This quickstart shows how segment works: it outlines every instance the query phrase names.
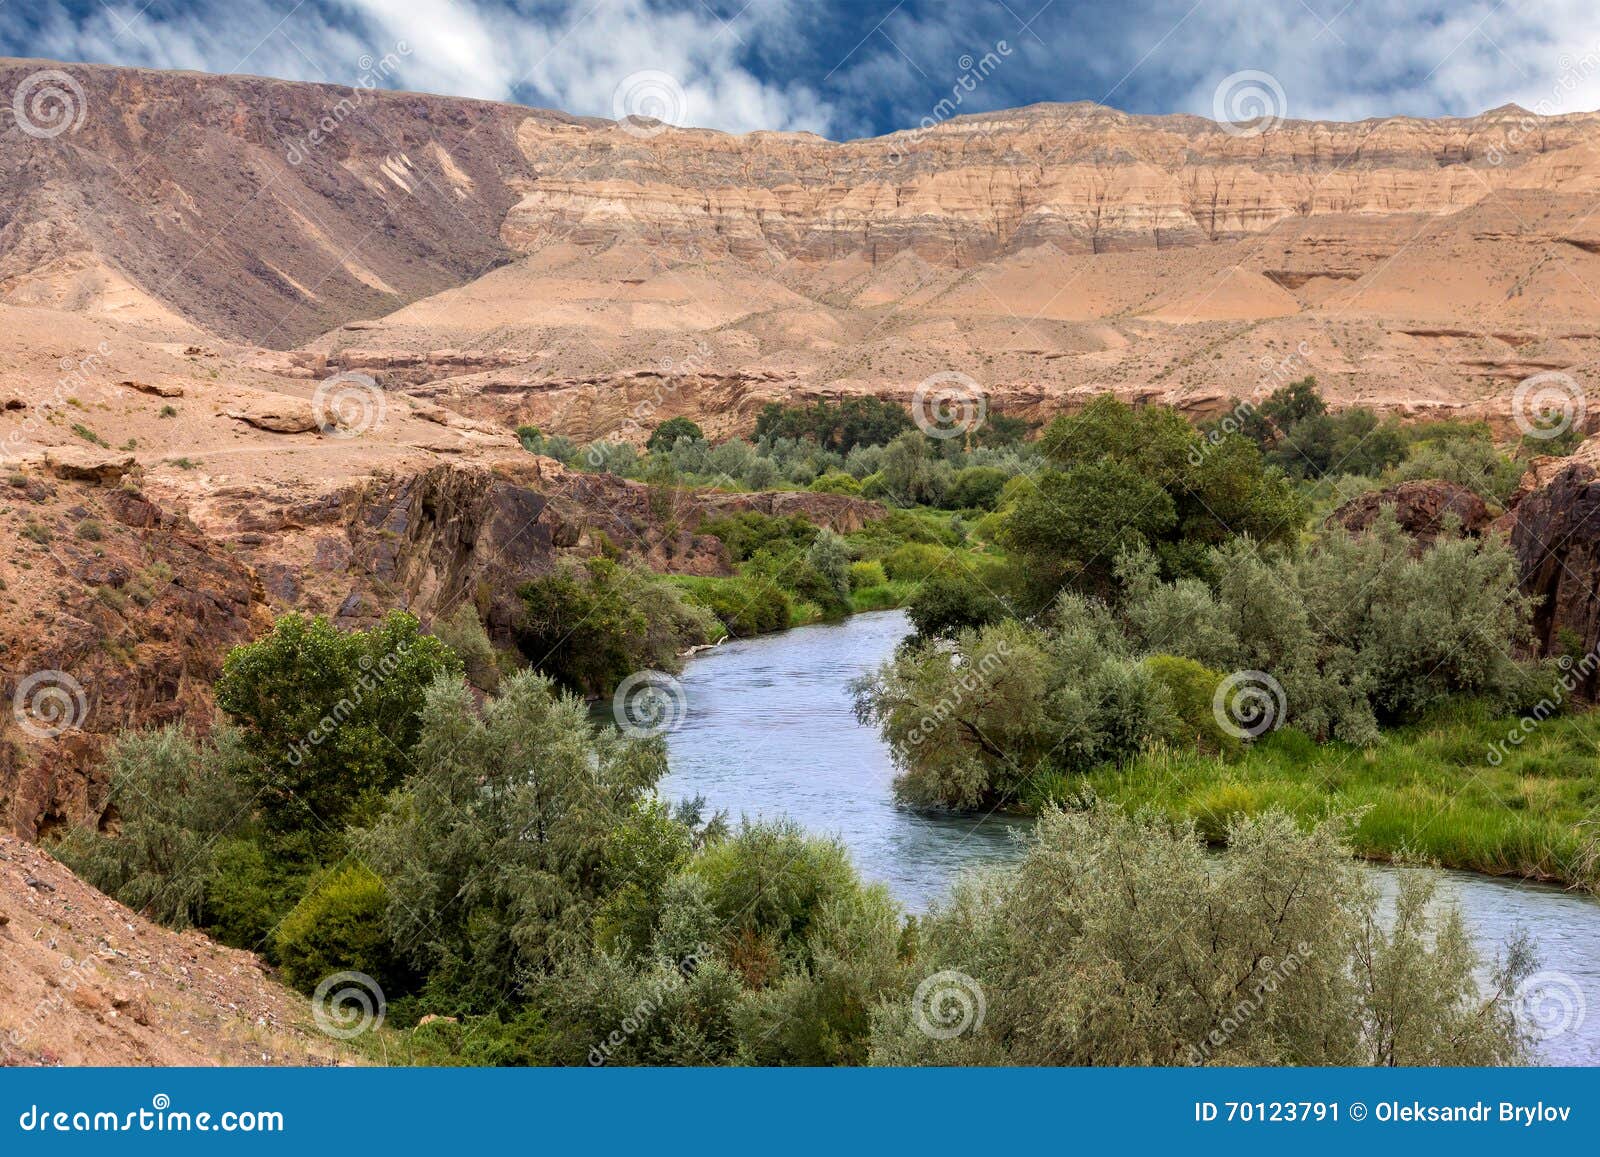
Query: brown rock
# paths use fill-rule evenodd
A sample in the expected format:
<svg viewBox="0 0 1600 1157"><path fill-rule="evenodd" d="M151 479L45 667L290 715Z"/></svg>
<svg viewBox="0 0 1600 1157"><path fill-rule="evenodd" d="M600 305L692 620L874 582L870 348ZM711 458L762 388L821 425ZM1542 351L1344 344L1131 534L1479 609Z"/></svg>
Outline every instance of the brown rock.
<svg viewBox="0 0 1600 1157"><path fill-rule="evenodd" d="M1546 485L1526 495L1516 507L1509 540L1519 566L1522 592L1538 600L1532 615L1537 647L1544 654L1565 653L1574 642L1587 654L1600 645L1600 473L1589 463L1572 462Z"/></svg>
<svg viewBox="0 0 1600 1157"><path fill-rule="evenodd" d="M45 451L42 464L52 475L63 480L89 482L105 486L115 485L127 474L136 468L137 460L132 453L108 451L85 447L61 446Z"/></svg>
<svg viewBox="0 0 1600 1157"><path fill-rule="evenodd" d="M319 423L312 405L308 400L282 396L253 399L246 403L226 410L225 416L245 423L253 427L275 433L294 434L319 430Z"/></svg>
<svg viewBox="0 0 1600 1157"><path fill-rule="evenodd" d="M121 387L163 398L178 398L186 395L183 387L165 383L153 383L130 380L124 380L119 383Z"/></svg>
<svg viewBox="0 0 1600 1157"><path fill-rule="evenodd" d="M1400 528L1423 545L1433 544L1445 530L1446 522L1453 519L1458 525L1458 533L1477 537L1491 524L1492 517L1487 506L1477 494L1463 486L1443 481L1409 481L1378 491L1363 494L1340 507L1326 520L1358 534L1375 524L1382 509L1392 509Z"/></svg>

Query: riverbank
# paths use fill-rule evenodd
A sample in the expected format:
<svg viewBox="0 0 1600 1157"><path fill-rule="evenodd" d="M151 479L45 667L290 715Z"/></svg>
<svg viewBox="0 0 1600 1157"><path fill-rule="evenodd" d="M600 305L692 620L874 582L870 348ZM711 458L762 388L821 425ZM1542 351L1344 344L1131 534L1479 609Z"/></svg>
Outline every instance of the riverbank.
<svg viewBox="0 0 1600 1157"><path fill-rule="evenodd" d="M1515 744L1506 741L1518 723L1469 702L1441 711L1424 723L1387 732L1379 746L1368 750L1337 743L1319 745L1289 728L1265 737L1234 761L1187 752L1160 752L1122 766L1056 781L1040 800L1090 791L1131 808L1150 807L1181 821L1192 819L1209 838L1220 839L1231 819L1277 807L1307 821L1336 812L1356 817L1349 839L1357 853L1379 862L1421 858L1449 868L1543 881L1596 890L1600 880L1596 865L1600 776L1596 776L1596 713L1566 715L1544 721Z"/></svg>

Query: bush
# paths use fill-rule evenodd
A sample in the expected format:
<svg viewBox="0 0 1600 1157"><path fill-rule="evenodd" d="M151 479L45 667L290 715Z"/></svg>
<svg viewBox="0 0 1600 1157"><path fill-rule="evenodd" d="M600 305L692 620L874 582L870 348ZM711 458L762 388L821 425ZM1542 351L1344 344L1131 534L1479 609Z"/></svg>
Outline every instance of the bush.
<svg viewBox="0 0 1600 1157"><path fill-rule="evenodd" d="M91 828L76 828L55 847L59 858L96 888L152 920L180 929L202 923L208 881L215 867L215 839L246 818L249 798L244 786L245 770L251 761L237 732L221 728L209 742L197 742L176 725L155 731L122 733L106 754L110 785L108 812L114 823L113 834L101 834Z"/></svg>
<svg viewBox="0 0 1600 1157"><path fill-rule="evenodd" d="M1158 653L1145 659L1144 666L1166 693L1174 716L1174 728L1169 740L1183 747L1194 747L1211 754L1235 754L1241 749L1241 740L1221 726L1215 707L1215 696L1224 676L1191 659Z"/></svg>
<svg viewBox="0 0 1600 1157"><path fill-rule="evenodd" d="M1045 812L1021 868L1004 877L968 882L923 922L914 979L955 969L985 997L986 1014L949 1039L935 1039L920 1029L910 980L875 1019L871 1055L874 1064L1149 1065L1511 1065L1527 1059L1514 995L1534 966L1525 942L1514 941L1503 961L1483 961L1456 907L1438 903L1436 878L1422 871L1402 875L1393 918L1383 916L1379 891L1352 859L1336 823L1304 831L1279 812L1242 820L1229 828L1227 852L1214 856L1192 829L1100 806L1081 813Z"/></svg>
<svg viewBox="0 0 1600 1157"><path fill-rule="evenodd" d="M923 638L943 637L952 638L965 629L985 626L1009 617L1009 606L981 581L958 567L934 573L921 584L907 605L908 616L918 635Z"/></svg>
<svg viewBox="0 0 1600 1157"><path fill-rule="evenodd" d="M919 581L927 579L948 564L950 557L949 549L924 543L908 543L893 550L882 560L884 568L890 578L896 581Z"/></svg>
<svg viewBox="0 0 1600 1157"><path fill-rule="evenodd" d="M589 942L602 901L624 883L603 871L617 816L629 816L666 770L665 747L659 739L637 740L591 723L583 700L560 693L550 678L526 670L504 679L499 696L479 707L461 680L443 676L427 689L407 782L372 828L351 837L354 850L382 879L388 891L387 921L392 938L435 993L446 994L464 1011L490 1011L535 976L550 972Z"/></svg>
<svg viewBox="0 0 1600 1157"><path fill-rule="evenodd" d="M857 715L863 722L876 723L896 762L896 797L912 807L966 810L1000 805L1023 797L1034 778L1058 772L1078 771L1127 759L1170 732L1174 723L1162 689L1138 661L1103 607L1066 595L1042 628L1011 620L960 632L952 642L929 642L902 648L876 672L854 682Z"/></svg>
<svg viewBox="0 0 1600 1157"><path fill-rule="evenodd" d="M998 504L1001 493L1010 476L1004 470L994 467L973 466L957 471L944 500L944 505L953 509L970 509L993 510Z"/></svg>
<svg viewBox="0 0 1600 1157"><path fill-rule="evenodd" d="M671 450L681 437L697 442L702 442L706 439L703 431L696 423L687 417L681 416L666 420L655 427L646 444L646 449L652 453Z"/></svg>
<svg viewBox="0 0 1600 1157"><path fill-rule="evenodd" d="M217 841L213 868L206 885L204 923L208 934L221 942L273 955L272 932L299 901L319 867L326 840L323 834L247 832Z"/></svg>
<svg viewBox="0 0 1600 1157"><path fill-rule="evenodd" d="M389 999L400 995L412 981L387 933L386 912L389 901L383 882L363 865L352 865L340 869L319 881L277 928L273 938L275 952L286 981L303 992L311 993L322 980L341 971L356 971L374 978Z"/></svg>
<svg viewBox="0 0 1600 1157"><path fill-rule="evenodd" d="M855 447L884 445L914 425L908 410L903 406L868 396L848 398L836 404L821 399L809 407L787 407L775 402L767 404L759 414L755 429L756 439L791 438L807 438L826 450L846 455Z"/></svg>
<svg viewBox="0 0 1600 1157"><path fill-rule="evenodd" d="M415 738L424 689L436 675L461 671L461 660L436 638L421 633L416 617L396 610L369 631L340 632L323 617L282 616L266 638L230 651L215 689L217 704L241 725L248 750L254 757L246 784L259 793L259 805L270 826L282 831L315 826L336 829L399 783L408 766L406 753Z"/></svg>
<svg viewBox="0 0 1600 1157"><path fill-rule="evenodd" d="M818 526L799 516L777 517L754 511L747 511L721 518L705 520L698 528L698 533L716 537L722 541L734 563L748 560L761 550L780 551L792 548L808 548L818 534Z"/></svg>
<svg viewBox="0 0 1600 1157"><path fill-rule="evenodd" d="M852 591L885 585L889 581L884 566L880 562L873 560L865 560L852 563L849 569L849 580Z"/></svg>
<svg viewBox="0 0 1600 1157"><path fill-rule="evenodd" d="M861 494L861 483L848 473L838 472L829 472L819 476L810 484L809 489L814 492L855 496Z"/></svg>
<svg viewBox="0 0 1600 1157"><path fill-rule="evenodd" d="M714 614L731 637L748 637L784 629L790 625L792 608L789 596L777 585L763 578L754 577L728 580L714 580L713 584L695 586L691 597Z"/></svg>
<svg viewBox="0 0 1600 1157"><path fill-rule="evenodd" d="M607 559L595 558L585 564L563 563L553 572L518 587L524 611L515 629L516 646L532 665L556 678L565 687L584 694L608 694L627 674L646 669L675 670L681 650L708 641L714 634L714 625L702 609L685 600L677 587L643 569L623 567Z"/></svg>
<svg viewBox="0 0 1600 1157"><path fill-rule="evenodd" d="M465 675L474 687L484 691L493 691L498 683L500 675L497 656L475 608L471 603L463 602L449 615L435 620L432 633L456 654L462 661Z"/></svg>

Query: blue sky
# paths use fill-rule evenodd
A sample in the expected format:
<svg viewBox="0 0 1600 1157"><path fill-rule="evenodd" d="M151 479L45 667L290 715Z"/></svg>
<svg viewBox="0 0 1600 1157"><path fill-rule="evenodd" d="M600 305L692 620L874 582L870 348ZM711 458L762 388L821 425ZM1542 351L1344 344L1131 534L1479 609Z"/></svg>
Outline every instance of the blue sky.
<svg viewBox="0 0 1600 1157"><path fill-rule="evenodd" d="M805 129L844 139L916 126L969 77L960 111L982 111L1046 100L1094 100L1129 111L1214 113L1224 80L1245 70L1268 75L1275 115L1348 119L1397 114L1466 115L1511 101L1552 114L1600 107L1600 7L1591 0L1466 0L1456 3L1374 0L1137 0L1126 3L1039 0L503 0L0 0L0 53L356 84L364 74L391 87L500 99L594 115L663 110L665 120L728 130Z"/></svg>

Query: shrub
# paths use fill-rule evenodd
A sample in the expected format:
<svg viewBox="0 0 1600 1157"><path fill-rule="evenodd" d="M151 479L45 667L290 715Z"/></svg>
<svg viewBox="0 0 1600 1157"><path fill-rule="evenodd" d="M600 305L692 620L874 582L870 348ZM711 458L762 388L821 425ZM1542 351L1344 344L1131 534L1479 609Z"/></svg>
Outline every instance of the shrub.
<svg viewBox="0 0 1600 1157"><path fill-rule="evenodd" d="M515 428L515 433L523 448L529 452L537 454L544 452L545 442L544 436L537 426L529 425L521 425Z"/></svg>
<svg viewBox="0 0 1600 1157"><path fill-rule="evenodd" d="M1009 606L979 579L958 568L935 572L920 585L907 605L908 617L921 638L954 637L962 631L1000 621L1010 614Z"/></svg>
<svg viewBox="0 0 1600 1157"><path fill-rule="evenodd" d="M950 553L948 549L924 543L907 543L891 551L882 561L888 576L895 581L920 581L929 578L949 562Z"/></svg>
<svg viewBox="0 0 1600 1157"><path fill-rule="evenodd" d="M500 674L496 654L474 606L463 601L450 615L435 620L432 633L461 659L465 675L472 685L483 691L493 691L498 683Z"/></svg>
<svg viewBox="0 0 1600 1157"><path fill-rule="evenodd" d="M809 547L818 534L818 526L799 516L776 517L755 511L747 511L721 518L706 520L699 525L698 533L714 536L722 541L733 561L738 562L748 560L761 550L776 551Z"/></svg>
<svg viewBox="0 0 1600 1157"><path fill-rule="evenodd" d="M1217 690L1224 676L1191 659L1158 653L1144 660L1144 666L1166 693L1173 713L1174 729L1170 737L1173 742L1184 747L1194 747L1212 754L1233 754L1241 749L1241 741L1222 727L1218 719L1214 701Z"/></svg>
<svg viewBox="0 0 1600 1157"><path fill-rule="evenodd" d="M388 928L410 964L429 977L429 990L449 994L466 1012L493 1009L533 976L551 971L589 941L602 900L623 883L603 870L617 816L629 815L666 770L665 749L659 739L635 740L591 723L583 700L561 693L549 677L523 670L503 681L500 694L479 708L461 680L443 676L427 689L407 782L370 830L352 836L353 849L381 877L388 892Z"/></svg>
<svg viewBox="0 0 1600 1157"><path fill-rule="evenodd" d="M696 423L687 417L679 416L667 420L659 424L652 432L646 444L646 449L652 453L671 450L680 438L703 442L705 438L703 431Z"/></svg>
<svg viewBox="0 0 1600 1157"><path fill-rule="evenodd" d="M1002 490L1009 479L1007 472L996 467L974 466L957 471L944 498L944 505L954 509L970 509L993 510L998 504Z"/></svg>
<svg viewBox="0 0 1600 1157"><path fill-rule="evenodd" d="M855 496L861 493L861 484L849 473L830 471L819 476L810 484L809 489L814 492Z"/></svg>
<svg viewBox="0 0 1600 1157"><path fill-rule="evenodd" d="M308 994L326 977L342 971L357 971L373 977L388 998L400 995L411 984L404 965L387 932L386 912L389 901L383 882L365 866L349 865L319 880L277 928L273 938L275 952L287 983Z"/></svg>
<svg viewBox="0 0 1600 1157"><path fill-rule="evenodd" d="M1215 856L1192 829L1102 806L1078 813L1045 812L1020 869L1004 877L968 883L922 924L916 976L957 969L984 993L987 1014L957 1036L940 1041L919 1030L909 981L874 1023L872 1059L876 1064L1243 1065L1512 1065L1526 1060L1526 1038L1518 1024L1515 992L1534 967L1525 941L1515 940L1499 962L1482 960L1456 907L1439 902L1437 878L1428 872L1405 872L1391 918L1376 888L1351 857L1337 822L1304 831L1279 812L1241 820L1229 829L1227 852Z"/></svg>
<svg viewBox="0 0 1600 1157"><path fill-rule="evenodd" d="M1130 758L1174 726L1164 692L1136 659L1103 607L1065 595L1043 629L1012 620L960 632L952 642L931 642L902 648L876 672L854 682L857 718L877 725L897 764L896 795L909 806L965 810L1002 804L1022 797L1035 777L1061 771L1079 771Z"/></svg>
<svg viewBox="0 0 1600 1157"><path fill-rule="evenodd" d="M76 525L74 533L77 538L88 541L101 541L104 537L103 525L94 519L85 519Z"/></svg>
<svg viewBox="0 0 1600 1157"><path fill-rule="evenodd" d="M852 563L849 569L849 578L850 586L853 591L884 585L889 581L883 564L874 560L865 560Z"/></svg>
<svg viewBox="0 0 1600 1157"><path fill-rule="evenodd" d="M556 678L565 687L584 694L606 694L628 674L645 669L676 669L681 650L708 641L716 631L704 610L686 600L677 587L643 569L624 567L608 559L594 558L584 564L564 563L555 571L518 587L523 614L514 631L518 648L532 665Z"/></svg>
<svg viewBox="0 0 1600 1157"><path fill-rule="evenodd" d="M729 635L736 637L747 637L784 629L791 624L791 602L789 596L773 582L758 577L716 581L714 585L697 587L692 594L694 600L711 611L723 625Z"/></svg>
<svg viewBox="0 0 1600 1157"><path fill-rule="evenodd" d="M905 407L873 397L849 397L836 404L821 399L809 407L786 407L779 403L768 403L759 414L755 429L757 440L784 437L810 439L826 450L847 454L856 447L883 445L914 426L909 412Z"/></svg>
<svg viewBox="0 0 1600 1157"><path fill-rule="evenodd" d="M92 885L150 919L181 929L202 922L208 881L215 865L215 839L246 818L248 799L243 783L249 758L237 732L223 728L202 744L175 725L156 731L122 733L106 754L110 785L108 812L114 822L108 835L89 828L76 828L56 847L57 856Z"/></svg>
<svg viewBox="0 0 1600 1157"><path fill-rule="evenodd" d="M215 687L216 703L243 727L245 744L254 757L246 781L260 793L260 807L270 826L282 831L314 825L337 828L399 783L408 766L406 754L418 732L417 716L425 688L437 674L459 672L462 662L438 639L421 633L416 617L396 610L369 631L340 632L323 617L282 616L266 638L231 650Z"/></svg>

